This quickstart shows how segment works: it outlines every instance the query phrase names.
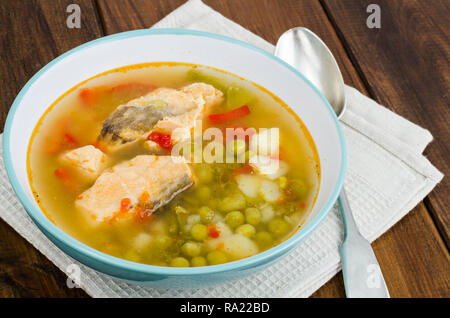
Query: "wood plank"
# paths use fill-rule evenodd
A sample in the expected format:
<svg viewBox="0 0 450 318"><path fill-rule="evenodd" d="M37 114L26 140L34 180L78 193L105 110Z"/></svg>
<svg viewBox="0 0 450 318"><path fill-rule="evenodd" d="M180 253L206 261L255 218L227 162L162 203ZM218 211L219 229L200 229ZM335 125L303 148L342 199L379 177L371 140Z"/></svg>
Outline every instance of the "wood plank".
<svg viewBox="0 0 450 318"><path fill-rule="evenodd" d="M398 297L408 295L415 297L429 297L434 295L445 296L442 286L449 283L446 279L446 267L448 260L442 241L432 222L424 205L420 203L405 219L375 242L374 246L381 266L388 280L388 286L393 297ZM285 30L297 26L305 26L320 36L327 44L333 52L343 72L345 82L367 94L365 87L338 36L319 2L307 0L298 1L294 0L273 1L265 0L207 0L204 2L224 15L274 44L278 38ZM172 0L167 1L129 0L112 1L98 0L99 6L107 34L142 28L148 28L184 1ZM322 297L344 297L342 277L338 275L316 292L313 296ZM425 267L421 265L425 256L431 267ZM404 273L403 266L413 267ZM405 247L407 252L402 252Z"/></svg>
<svg viewBox="0 0 450 318"><path fill-rule="evenodd" d="M443 242L435 231L431 232L427 230L433 227L433 221L423 204L417 207L381 237L372 244L373 248L378 260L392 298L393 297L450 297L450 278L447 274L450 257ZM312 297L346 297L341 272L329 282L312 295Z"/></svg>
<svg viewBox="0 0 450 318"><path fill-rule="evenodd" d="M57 56L78 45L101 36L101 31L98 24L94 3L90 0L79 0L75 2L81 6L81 29L69 29L66 25L66 7L74 1L67 0L18 1L0 1L0 41L2 49L0 51L0 62L2 89L0 96L0 122L2 128L9 108L18 92L34 73ZM87 297L81 289L70 289L66 287L66 276L30 244L8 226L5 222L0 221L0 297Z"/></svg>
<svg viewBox="0 0 450 318"><path fill-rule="evenodd" d="M388 1L382 0L376 2L381 8L381 29L368 29L365 24L367 16L366 7L374 1L362 0L339 1L335 0L321 0L325 8L342 37L357 67L364 76L364 81L375 99L392 110L429 130L434 135L434 140L426 149L425 154L435 166L447 176L450 172L449 159L450 152L448 140L450 133L450 44L450 1L442 0L431 1L407 0ZM428 197L425 201L447 244L450 248L450 178L445 178Z"/></svg>

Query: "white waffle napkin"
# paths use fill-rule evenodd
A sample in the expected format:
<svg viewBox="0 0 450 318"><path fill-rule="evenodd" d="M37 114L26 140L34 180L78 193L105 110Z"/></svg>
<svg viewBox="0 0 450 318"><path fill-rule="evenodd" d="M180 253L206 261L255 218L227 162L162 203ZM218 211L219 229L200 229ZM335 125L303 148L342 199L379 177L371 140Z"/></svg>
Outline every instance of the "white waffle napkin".
<svg viewBox="0 0 450 318"><path fill-rule="evenodd" d="M420 153L433 138L429 132L390 111L350 87L346 87L348 107L342 121L348 149L348 171L345 184L357 224L362 234L372 242L391 227L423 199L444 176ZM339 213L336 206L310 236L291 253L270 267L245 279L204 289L178 290L164 290L140 287L121 282L94 271L68 257L47 239L36 227L18 201L9 184L4 168L2 159L0 159L0 216L63 271L68 275L68 266L73 263L79 264L82 271L80 286L92 297L297 297L306 297L310 295L331 278L340 270L340 259L338 248L343 238L343 230ZM153 27L197 29L222 34L243 40L271 52L275 49L271 44L224 17L198 0L190 0L159 22Z"/></svg>

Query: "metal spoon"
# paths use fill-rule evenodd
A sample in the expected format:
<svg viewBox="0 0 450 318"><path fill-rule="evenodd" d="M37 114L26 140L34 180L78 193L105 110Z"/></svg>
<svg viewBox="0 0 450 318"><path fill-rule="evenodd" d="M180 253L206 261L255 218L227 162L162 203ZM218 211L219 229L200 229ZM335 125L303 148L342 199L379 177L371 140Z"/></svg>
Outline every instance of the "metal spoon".
<svg viewBox="0 0 450 318"><path fill-rule="evenodd" d="M322 93L327 99L339 118L343 115L346 105L343 78L337 63L329 49L319 37L306 28L298 27L286 31L279 39L276 46L275 55L291 65L304 74ZM389 293L373 250L370 244L360 233L354 220L344 187L343 186L338 200L344 225L344 239L340 247L341 260L346 294L349 298L365 297L382 298L389 298Z"/></svg>

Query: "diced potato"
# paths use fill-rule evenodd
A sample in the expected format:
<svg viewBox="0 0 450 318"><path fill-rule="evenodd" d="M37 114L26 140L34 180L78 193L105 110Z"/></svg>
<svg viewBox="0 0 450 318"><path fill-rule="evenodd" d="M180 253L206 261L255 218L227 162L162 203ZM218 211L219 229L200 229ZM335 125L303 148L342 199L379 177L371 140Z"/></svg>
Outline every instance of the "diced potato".
<svg viewBox="0 0 450 318"><path fill-rule="evenodd" d="M91 145L87 145L82 147L71 150L61 155L59 159L62 164L69 166L75 169L80 176L90 181L94 181L106 167L106 162L107 158L105 154L100 150Z"/></svg>
<svg viewBox="0 0 450 318"><path fill-rule="evenodd" d="M271 128L269 129L260 129L259 133L253 135L250 141L250 149L262 156L266 156L270 157L271 156L279 153L279 128Z"/></svg>
<svg viewBox="0 0 450 318"><path fill-rule="evenodd" d="M253 198L257 197L261 180L259 177L251 175L246 174L243 174L236 176L235 179L238 185L238 188L247 196Z"/></svg>
<svg viewBox="0 0 450 318"><path fill-rule="evenodd" d="M201 220L200 215L196 214L192 215L189 215L186 220L186 224L184 225L184 229L187 231L191 231L192 227L196 224L200 223Z"/></svg>
<svg viewBox="0 0 450 318"><path fill-rule="evenodd" d="M263 156L259 155L256 155L249 158L249 163L258 173L267 177L272 180L274 180L283 176L288 172L289 168L288 164L286 162L268 157Z"/></svg>
<svg viewBox="0 0 450 318"><path fill-rule="evenodd" d="M226 197L222 200L220 206L219 206L222 212L229 212L235 210L241 210L245 208L246 206L246 202L245 198L242 194L238 193L231 196L227 197Z"/></svg>
<svg viewBox="0 0 450 318"><path fill-rule="evenodd" d="M152 237L150 234L144 233L140 233L136 236L135 236L132 242L132 244L135 250L138 251L142 251L149 247L152 241Z"/></svg>
<svg viewBox="0 0 450 318"><path fill-rule="evenodd" d="M233 234L224 238L222 237L215 239L210 240L207 244L210 250L216 249L219 243L223 243L223 247L222 251L224 252L233 259L239 259L251 256L255 254L259 251L257 246L252 240L245 236L239 233L240 234Z"/></svg>
<svg viewBox="0 0 450 318"><path fill-rule="evenodd" d="M233 232L228 225L223 222L217 222L216 224L216 228L219 232L220 233L220 237L223 238L230 236Z"/></svg>
<svg viewBox="0 0 450 318"><path fill-rule="evenodd" d="M274 211L271 205L267 205L261 209L261 222L267 222L271 220L274 216Z"/></svg>

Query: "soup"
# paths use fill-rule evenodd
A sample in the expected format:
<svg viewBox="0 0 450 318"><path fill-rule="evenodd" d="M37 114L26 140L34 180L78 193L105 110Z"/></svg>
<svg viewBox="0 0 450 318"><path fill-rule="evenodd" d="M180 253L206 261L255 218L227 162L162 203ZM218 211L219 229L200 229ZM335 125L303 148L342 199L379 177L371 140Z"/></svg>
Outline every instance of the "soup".
<svg viewBox="0 0 450 318"><path fill-rule="evenodd" d="M47 217L57 226L78 240L102 252L131 261L160 266L188 267L215 265L249 257L279 244L299 229L312 208L319 189L320 169L318 155L310 135L298 117L278 98L260 86L231 74L204 66L175 63L149 63L120 68L96 76L78 85L59 98L42 117L33 132L28 151L28 173L35 198Z"/></svg>

